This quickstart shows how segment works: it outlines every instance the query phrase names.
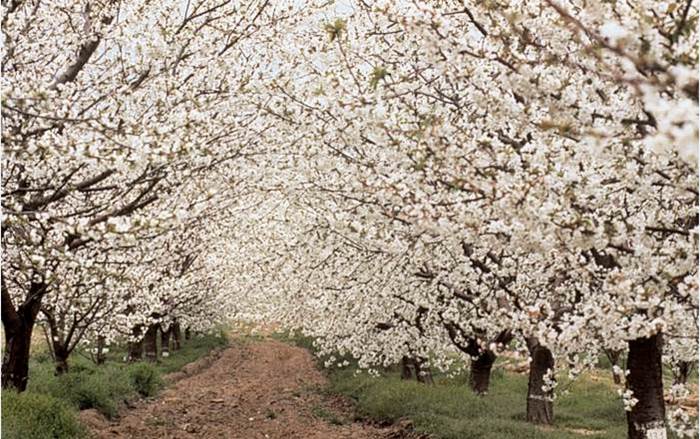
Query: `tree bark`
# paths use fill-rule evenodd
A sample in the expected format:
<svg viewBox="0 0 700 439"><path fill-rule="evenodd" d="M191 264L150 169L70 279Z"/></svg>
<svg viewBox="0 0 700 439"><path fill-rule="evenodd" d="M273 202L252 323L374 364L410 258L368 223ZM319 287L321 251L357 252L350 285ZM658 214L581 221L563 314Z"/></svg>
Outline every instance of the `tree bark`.
<svg viewBox="0 0 700 439"><path fill-rule="evenodd" d="M170 342L171 336L172 326L165 330L161 329L161 357L168 357L170 354Z"/></svg>
<svg viewBox="0 0 700 439"><path fill-rule="evenodd" d="M144 337L145 359L148 361L156 361L158 356L157 348L158 324L151 324L148 328Z"/></svg>
<svg viewBox="0 0 700 439"><path fill-rule="evenodd" d="M106 359L104 351L105 347L105 337L103 336L98 336L97 339L95 360L98 365L104 364Z"/></svg>
<svg viewBox="0 0 700 439"><path fill-rule="evenodd" d="M28 367L32 329L22 322L20 325L12 327L4 325L5 337L5 349L2 366L2 388L13 388L19 392L26 390L28 375Z"/></svg>
<svg viewBox="0 0 700 439"><path fill-rule="evenodd" d="M495 353L489 349L483 350L480 345L476 336L468 336L457 326L453 324L445 324L449 336L454 345L461 351L468 355L471 359L470 376L469 384L472 390L478 395L483 395L487 393L490 385L490 375L492 367L497 357ZM493 343L505 345L509 344L513 338L512 332L508 330L503 330L493 339ZM482 331L475 331L478 333L486 334Z"/></svg>
<svg viewBox="0 0 700 439"><path fill-rule="evenodd" d="M48 325L49 331L48 341L49 341L54 362L55 370L55 375L58 376L68 372L68 358L70 353L68 341L64 335L60 325L58 325L53 314L44 310L44 314Z"/></svg>
<svg viewBox="0 0 700 439"><path fill-rule="evenodd" d="M663 391L662 362L662 334L657 334L651 337L634 339L628 342L629 348L627 366L629 373L627 380L628 389L632 391L632 396L638 400L631 410L627 412L628 432L628 439L663 439L667 437L665 422L665 405Z"/></svg>
<svg viewBox="0 0 700 439"><path fill-rule="evenodd" d="M622 351L618 350L611 350L605 349L604 351L610 363L613 368L613 373L612 371L613 379L614 383L618 385L622 383L622 376L615 372L615 366L619 367L620 359Z"/></svg>
<svg viewBox="0 0 700 439"><path fill-rule="evenodd" d="M543 387L545 383L544 378L548 371L554 369L554 360L551 351L533 338L528 338L527 343L531 359L528 385L527 408L527 421L532 423L549 425L552 424L554 418L553 407L553 396L552 391L544 391Z"/></svg>
<svg viewBox="0 0 700 439"><path fill-rule="evenodd" d="M673 373L674 379L674 384L678 385L679 384L683 385L687 383L687 381L694 367L694 362L684 361L680 361L675 364Z"/></svg>
<svg viewBox="0 0 700 439"><path fill-rule="evenodd" d="M424 367L425 359L413 357L403 356L401 363L401 378L405 380L409 380L415 377L416 381L426 384L434 384L432 373L429 367Z"/></svg>
<svg viewBox="0 0 700 439"><path fill-rule="evenodd" d="M176 320L172 325L171 327L173 342L173 351L177 351L177 350L181 349L182 337L182 333L180 325Z"/></svg>
<svg viewBox="0 0 700 439"><path fill-rule="evenodd" d="M490 350L484 350L471 362L469 382L472 391L478 395L484 395L488 393L490 382L491 369L496 359L496 355Z"/></svg>
<svg viewBox="0 0 700 439"><path fill-rule="evenodd" d="M143 339L141 333L142 325L138 325L132 329L132 336L137 337L137 341L129 342L128 347L128 361L133 362L141 360L143 357Z"/></svg>
<svg viewBox="0 0 700 439"><path fill-rule="evenodd" d="M413 378L413 370L412 368L411 361L408 357L404 356L401 361L401 379L404 380L409 380Z"/></svg>
<svg viewBox="0 0 700 439"><path fill-rule="evenodd" d="M2 299L1 307L2 321L5 334L5 344L1 371L2 381L2 388L13 388L19 392L26 390L28 377L28 367L32 334L43 296L46 290L46 285L42 283L31 283L27 297L20 307L15 308L8 291L4 279L2 279L1 295Z"/></svg>
<svg viewBox="0 0 700 439"><path fill-rule="evenodd" d="M53 348L55 368L55 376L61 375L68 372L69 368L68 363L68 359L69 353L67 348L60 343L54 340Z"/></svg>
<svg viewBox="0 0 700 439"><path fill-rule="evenodd" d="M431 385L435 383L433 379L432 374L430 367L423 366L426 361L422 358L414 358L413 363L415 366L416 377L417 381L422 383Z"/></svg>

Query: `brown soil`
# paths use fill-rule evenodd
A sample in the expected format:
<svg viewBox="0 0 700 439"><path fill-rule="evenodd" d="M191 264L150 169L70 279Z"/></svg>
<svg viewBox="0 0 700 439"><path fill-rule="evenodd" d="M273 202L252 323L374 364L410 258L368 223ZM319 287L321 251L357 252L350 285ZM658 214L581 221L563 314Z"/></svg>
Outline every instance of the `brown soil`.
<svg viewBox="0 0 700 439"><path fill-rule="evenodd" d="M336 398L323 398L318 390L327 382L307 350L267 339L253 342L239 342L217 354L209 366L181 375L155 400L141 402L127 412L115 423L86 422L97 438L228 438L252 439L256 438L315 439L351 438L349 439L412 437L411 433L398 426L383 429L375 426L352 421L351 409L346 401Z"/></svg>

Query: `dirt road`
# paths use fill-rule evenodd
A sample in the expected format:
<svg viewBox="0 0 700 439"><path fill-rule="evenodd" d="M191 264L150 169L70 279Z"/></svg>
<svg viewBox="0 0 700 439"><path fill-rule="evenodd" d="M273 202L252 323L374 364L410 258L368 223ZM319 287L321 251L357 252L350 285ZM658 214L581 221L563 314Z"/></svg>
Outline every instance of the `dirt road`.
<svg viewBox="0 0 700 439"><path fill-rule="evenodd" d="M153 439L178 438L227 438L253 439L257 438L312 439L331 439L338 438L369 439L395 437L397 432L360 423L344 422L340 425L333 421L333 415L353 419L340 401L330 401L319 394L318 390L325 382L325 378L317 368L308 351L273 340L233 342L209 367L181 379L164 390L156 400L142 402L122 416L117 423L93 426L94 433L100 439L115 438Z"/></svg>

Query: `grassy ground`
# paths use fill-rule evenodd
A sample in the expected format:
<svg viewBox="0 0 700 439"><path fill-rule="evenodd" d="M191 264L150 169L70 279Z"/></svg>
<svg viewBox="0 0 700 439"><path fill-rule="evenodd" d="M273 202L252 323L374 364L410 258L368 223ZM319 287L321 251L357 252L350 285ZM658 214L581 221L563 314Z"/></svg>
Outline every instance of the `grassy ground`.
<svg viewBox="0 0 700 439"><path fill-rule="evenodd" d="M96 409L108 418L114 418L122 406L135 398L154 396L163 386L163 375L180 369L186 364L227 343L226 335L220 334L197 336L184 342L182 349L155 363L139 362L127 365L122 361L125 351L117 347L109 353L105 364L97 366L79 352L69 358L70 371L58 377L54 376L54 365L48 352L37 349L30 360L30 371L27 391L20 394L2 390L2 438L38 439L43 438L80 438L86 434L76 420L77 409Z"/></svg>
<svg viewBox="0 0 700 439"><path fill-rule="evenodd" d="M435 386L429 386L413 381L400 380L399 371L395 368L381 372L379 377L372 376L353 367L328 369L330 384L328 392L347 396L355 401L357 417L382 422L395 422L401 419L410 419L416 431L430 435L436 439L573 439L587 437L602 439L617 439L626 437L626 419L622 404L613 385L610 370L600 370L565 384L570 393L558 397L554 404L555 422L551 427L534 426L525 421L527 375L504 371L497 363L492 376L490 393L483 397L475 396L468 388L466 371L454 375L434 374ZM313 350L311 339L281 335L282 339Z"/></svg>
<svg viewBox="0 0 700 439"><path fill-rule="evenodd" d="M569 395L560 397L555 403L555 425L551 428L537 427L525 422L525 409L527 389L527 377L510 373L494 373L489 394L483 397L475 396L467 387L466 376L448 377L437 377L435 386L428 386L412 381L401 380L397 371L386 372L377 379L365 373L356 373L350 369L339 369L330 374L330 391L348 396L356 401L359 416L382 421L396 421L401 418L411 419L417 431L431 434L438 438L453 439L492 439L511 438L528 439L532 438L571 439L594 433L597 438L620 438L626 435L625 418L619 399L605 384L582 380L574 384Z"/></svg>

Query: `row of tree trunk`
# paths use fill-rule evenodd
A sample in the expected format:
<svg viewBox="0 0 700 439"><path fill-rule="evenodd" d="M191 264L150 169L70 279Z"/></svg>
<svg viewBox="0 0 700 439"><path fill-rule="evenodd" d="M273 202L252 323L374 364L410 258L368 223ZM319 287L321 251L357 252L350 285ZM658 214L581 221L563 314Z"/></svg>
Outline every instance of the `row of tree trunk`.
<svg viewBox="0 0 700 439"><path fill-rule="evenodd" d="M647 338L641 338L630 341L627 362L629 373L626 383L627 387L638 401L627 414L628 430L628 439L666 439L665 410L662 368L662 337L660 333ZM528 422L539 424L552 424L554 420L553 392L545 379L549 371L554 369L554 358L551 351L534 338L528 338L527 345L531 360L528 381L528 389L526 414ZM472 357L469 384L473 392L479 395L488 393L491 371L496 358L495 353L487 349L479 351L477 355ZM425 358L413 357L403 357L401 364L401 379L414 379L427 384L433 384L433 378ZM682 382L692 368L692 364L678 364L677 381ZM620 353L612 353L615 365L619 362Z"/></svg>
<svg viewBox="0 0 700 439"><path fill-rule="evenodd" d="M27 385L30 350L33 328L38 312L38 306L34 307L20 307L17 311L13 310L15 315L4 321L5 339L5 346L2 365L2 387L15 389L20 392L26 390ZM164 331L158 324L149 325L142 339L128 344L128 361L137 361L144 358L149 361L156 361L158 357L157 352L157 337L160 332L161 344L161 355L166 358L171 350L175 351L180 349L182 343L183 333L179 323L175 322ZM68 372L69 368L68 359L71 353L71 349L57 338L49 339L57 376ZM105 337L98 337L96 345L95 363L102 364L105 360ZM132 329L134 336L139 336L144 328L140 325ZM184 332L185 339L190 339L190 331L188 327Z"/></svg>
<svg viewBox="0 0 700 439"><path fill-rule="evenodd" d="M660 333L652 336L629 341L627 368L630 372L626 382L627 387L638 401L627 414L628 428L628 439L657 439L666 437L665 418L662 372L662 337ZM39 308L28 303L15 309L6 303L6 291L3 291L3 324L5 331L5 349L2 365L2 387L22 391L26 390L31 335ZM543 389L546 372L554 367L554 360L550 351L535 340L528 340L528 347L532 361L530 367L527 402L527 420L534 423L551 424L554 418L552 393ZM470 375L470 386L475 393L484 394L488 391L491 369L496 357L490 350L481 350L474 358ZM157 359L157 338L160 329L159 325L150 325L142 340L128 344L129 361L142 360L144 351L147 360L153 361ZM425 359L405 357L402 362L402 377L407 378L415 377L419 381L430 384L433 380ZM175 323L165 331L160 330L162 353L180 349L182 334L179 324ZM67 356L60 350L55 349L56 373L62 373L68 370ZM681 365L681 375L687 376L691 365ZM143 328L138 326L134 330L135 335L140 334ZM185 330L185 339L190 338L189 330ZM98 341L98 353L102 351Z"/></svg>
<svg viewBox="0 0 700 439"><path fill-rule="evenodd" d="M144 359L148 361L155 361L159 358L157 348L157 344L159 333L161 342L161 357L165 357L169 356L170 352L179 350L182 346L183 332L179 323L173 323L165 330L158 324L151 324L146 330L143 338L135 342L130 342L128 346L128 361L132 362ZM133 329L135 336L142 333L143 327L139 325ZM184 332L184 339L191 339L191 332L188 327Z"/></svg>

